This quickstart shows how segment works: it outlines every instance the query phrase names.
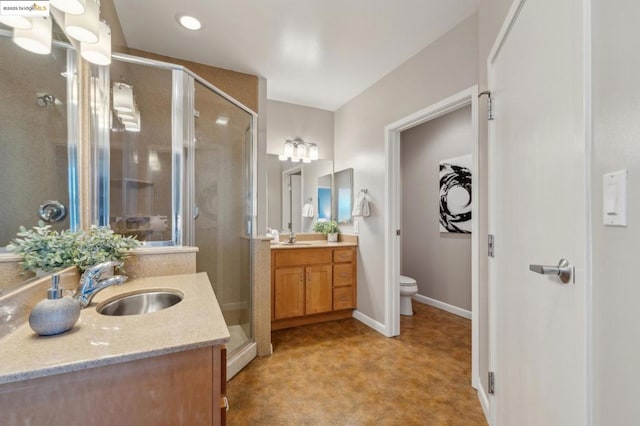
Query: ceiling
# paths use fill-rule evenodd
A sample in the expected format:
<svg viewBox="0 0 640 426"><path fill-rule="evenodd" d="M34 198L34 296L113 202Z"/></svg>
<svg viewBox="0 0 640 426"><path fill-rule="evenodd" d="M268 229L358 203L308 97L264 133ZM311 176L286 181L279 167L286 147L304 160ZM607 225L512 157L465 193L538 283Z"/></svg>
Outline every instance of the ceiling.
<svg viewBox="0 0 640 426"><path fill-rule="evenodd" d="M480 0L114 0L128 47L261 76L267 78L267 99L275 100L334 111L370 86L463 20L476 12ZM204 27L196 32L184 29L177 23L176 14L187 14L197 17Z"/></svg>

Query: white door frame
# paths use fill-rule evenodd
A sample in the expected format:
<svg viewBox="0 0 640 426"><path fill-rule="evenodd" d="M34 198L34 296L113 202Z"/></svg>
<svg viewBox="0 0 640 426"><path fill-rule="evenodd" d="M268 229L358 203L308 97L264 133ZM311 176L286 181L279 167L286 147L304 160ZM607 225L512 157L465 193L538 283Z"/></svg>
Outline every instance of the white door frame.
<svg viewBox="0 0 640 426"><path fill-rule="evenodd" d="M584 99L583 103L585 150L585 169L586 225L585 230L586 258L584 283L586 287L586 304L585 308L586 322L586 346L585 348L587 393L586 391L587 424L592 426L594 419L594 394L593 339L592 263L591 220L591 195L592 189L591 170L592 158L591 154L592 138L592 103L591 44L592 35L591 26L591 0L582 0L583 14L584 67L583 71ZM487 58L487 74L489 91L495 86L495 79L491 68L507 36L515 22L526 0L514 0L507 14L490 52ZM489 337L489 371L497 372L499 368L496 358L497 347L496 302L496 286L493 268L488 267ZM495 208L496 176L490 166L488 173L488 214L489 232L495 228L495 215L491 213ZM488 155L489 163L495 156L495 133L491 120L488 126ZM495 398L489 394L489 424L494 425L496 421L497 407Z"/></svg>
<svg viewBox="0 0 640 426"><path fill-rule="evenodd" d="M395 231L401 229L401 198L400 136L401 132L471 104L472 138L472 162L474 183L472 187L472 232L471 236L472 254L472 363L471 382L473 387L477 388L479 384L479 299L478 295L479 275L479 258L478 199L479 187L477 178L479 174L478 119L478 86L475 85L386 126L385 127L385 160L386 164L385 187L385 312L384 335L390 337L400 335L400 292L398 280L400 273L400 243Z"/></svg>

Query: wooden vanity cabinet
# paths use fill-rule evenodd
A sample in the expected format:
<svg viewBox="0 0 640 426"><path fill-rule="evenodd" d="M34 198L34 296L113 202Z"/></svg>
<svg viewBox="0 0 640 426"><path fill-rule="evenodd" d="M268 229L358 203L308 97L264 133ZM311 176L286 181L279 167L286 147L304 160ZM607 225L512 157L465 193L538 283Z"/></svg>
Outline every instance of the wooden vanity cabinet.
<svg viewBox="0 0 640 426"><path fill-rule="evenodd" d="M104 426L117 424L122 425L210 425L215 426L224 425L226 421L226 348L221 344L120 363L26 380L0 385L0 412L2 416L1 425L89 425Z"/></svg>
<svg viewBox="0 0 640 426"><path fill-rule="evenodd" d="M272 257L272 330L342 318L350 317L356 301L356 262L355 247L332 248L313 248L274 250Z"/></svg>

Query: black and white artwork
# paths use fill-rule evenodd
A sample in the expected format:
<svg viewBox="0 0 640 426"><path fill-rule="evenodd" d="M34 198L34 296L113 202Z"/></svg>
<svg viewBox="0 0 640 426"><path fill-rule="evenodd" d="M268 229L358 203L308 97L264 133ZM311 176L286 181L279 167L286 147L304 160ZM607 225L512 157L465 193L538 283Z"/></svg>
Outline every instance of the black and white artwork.
<svg viewBox="0 0 640 426"><path fill-rule="evenodd" d="M472 195L471 188L472 182L471 163L472 157L470 155L459 157L440 161L439 177L440 187L439 195L440 201L439 205L440 213L440 232L451 233L471 233L471 207Z"/></svg>

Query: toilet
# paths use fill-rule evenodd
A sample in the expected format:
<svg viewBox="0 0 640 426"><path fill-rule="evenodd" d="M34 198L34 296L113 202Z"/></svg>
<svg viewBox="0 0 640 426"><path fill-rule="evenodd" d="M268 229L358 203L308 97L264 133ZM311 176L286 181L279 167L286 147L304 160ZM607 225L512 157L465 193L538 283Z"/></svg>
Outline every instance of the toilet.
<svg viewBox="0 0 640 426"><path fill-rule="evenodd" d="M417 284L415 280L409 277L404 276L400 275L399 279L400 289L400 314L402 315L409 316L413 315L413 311L411 301L413 295L417 294L418 290Z"/></svg>

